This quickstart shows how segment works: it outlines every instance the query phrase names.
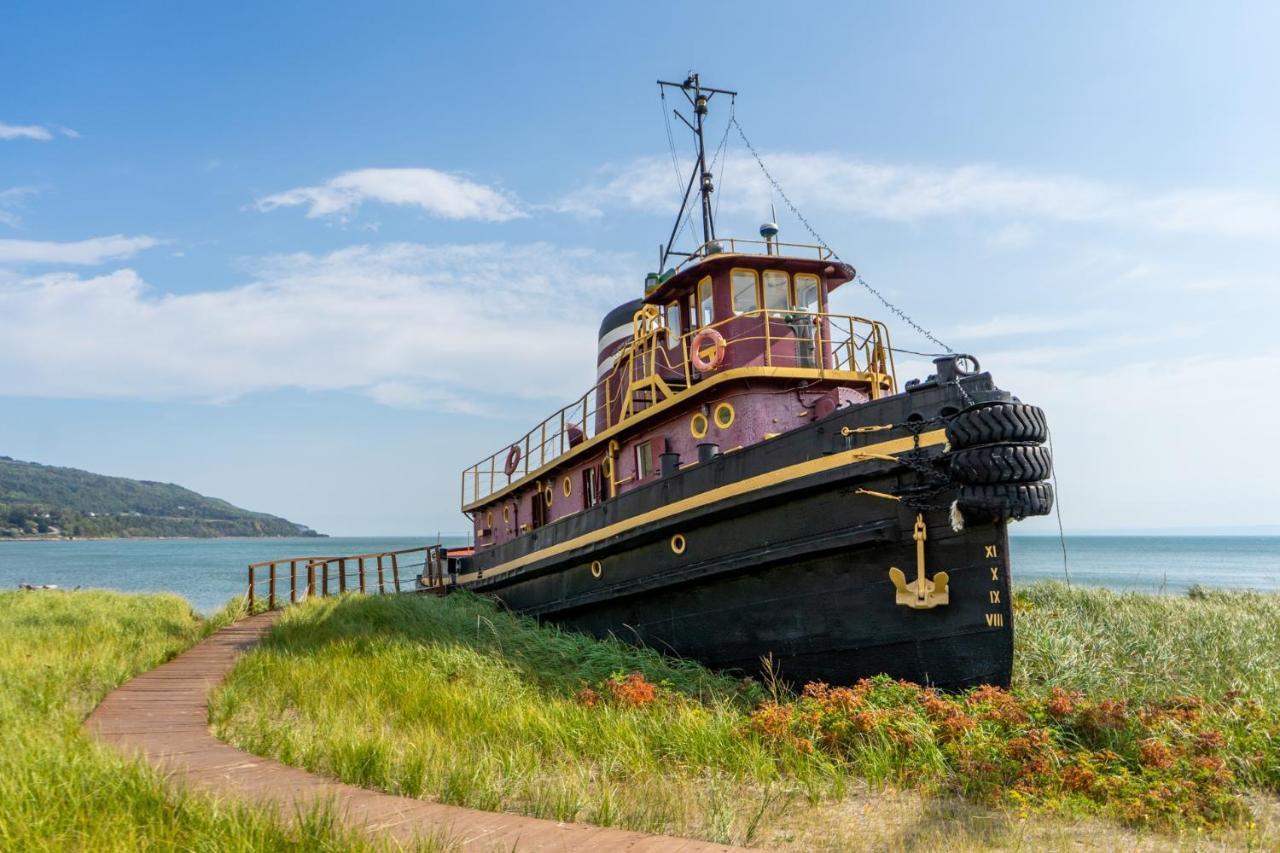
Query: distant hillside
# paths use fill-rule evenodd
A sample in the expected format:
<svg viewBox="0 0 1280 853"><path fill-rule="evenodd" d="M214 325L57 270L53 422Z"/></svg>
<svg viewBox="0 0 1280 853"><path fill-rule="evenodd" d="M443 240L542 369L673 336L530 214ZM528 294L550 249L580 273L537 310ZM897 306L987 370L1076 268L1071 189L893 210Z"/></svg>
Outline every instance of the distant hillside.
<svg viewBox="0 0 1280 853"><path fill-rule="evenodd" d="M76 469L48 466L0 456L0 537L15 538L40 537L156 537L313 536L320 535L309 528L272 515L244 510L220 499L206 497L177 485L100 475Z"/></svg>

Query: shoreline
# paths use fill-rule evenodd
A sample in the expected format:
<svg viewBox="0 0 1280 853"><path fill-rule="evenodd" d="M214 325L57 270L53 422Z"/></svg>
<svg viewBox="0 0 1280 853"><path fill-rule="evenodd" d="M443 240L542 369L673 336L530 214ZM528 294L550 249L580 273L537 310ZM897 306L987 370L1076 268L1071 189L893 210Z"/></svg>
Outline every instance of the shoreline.
<svg viewBox="0 0 1280 853"><path fill-rule="evenodd" d="M284 536L160 536L136 537L121 536L107 537L80 537L46 536L0 537L0 543L11 542L68 542L91 541L95 542L108 541L210 541L241 540L250 541L297 539L327 539L334 538L326 534L316 534L312 535Z"/></svg>

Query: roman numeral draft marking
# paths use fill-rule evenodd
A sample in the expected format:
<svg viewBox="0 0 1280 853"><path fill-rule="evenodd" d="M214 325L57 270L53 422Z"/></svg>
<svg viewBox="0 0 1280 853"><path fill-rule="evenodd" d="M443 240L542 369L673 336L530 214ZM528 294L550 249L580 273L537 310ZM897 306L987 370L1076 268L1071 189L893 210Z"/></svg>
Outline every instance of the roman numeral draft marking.
<svg viewBox="0 0 1280 853"><path fill-rule="evenodd" d="M989 603L994 604L1000 604L1000 590L990 590L989 593Z"/></svg>
<svg viewBox="0 0 1280 853"><path fill-rule="evenodd" d="M991 559L998 558L998 550L996 545L985 545L985 557Z"/></svg>
<svg viewBox="0 0 1280 853"><path fill-rule="evenodd" d="M985 614L986 623L988 627L997 628L1004 626L1003 613L996 613L989 613Z"/></svg>

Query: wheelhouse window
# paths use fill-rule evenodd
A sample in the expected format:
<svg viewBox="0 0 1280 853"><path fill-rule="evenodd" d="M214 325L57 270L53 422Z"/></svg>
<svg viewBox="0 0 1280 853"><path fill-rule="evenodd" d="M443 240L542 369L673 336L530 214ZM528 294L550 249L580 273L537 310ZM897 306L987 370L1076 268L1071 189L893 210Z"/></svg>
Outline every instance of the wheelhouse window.
<svg viewBox="0 0 1280 853"><path fill-rule="evenodd" d="M635 450L636 462L636 476L637 480L644 479L652 475L654 470L653 463L652 442L645 442L636 446Z"/></svg>
<svg viewBox="0 0 1280 853"><path fill-rule="evenodd" d="M815 313L819 311L819 281L817 275L798 273L795 277L796 307L804 311Z"/></svg>
<svg viewBox="0 0 1280 853"><path fill-rule="evenodd" d="M666 328L670 331L669 339L673 339L679 336L681 332L680 325L680 311L678 302L671 302L666 307Z"/></svg>
<svg viewBox="0 0 1280 853"><path fill-rule="evenodd" d="M691 292L688 297L687 302L687 316L689 319L690 330L695 329L700 325L699 320L699 316L697 308L697 293Z"/></svg>
<svg viewBox="0 0 1280 853"><path fill-rule="evenodd" d="M768 270L763 273L764 297L765 308L771 313L776 314L784 313L792 307L789 290L789 278L786 272L772 270Z"/></svg>
<svg viewBox="0 0 1280 853"><path fill-rule="evenodd" d="M742 314L758 310L759 306L758 297L758 279L755 271L736 269L731 274L732 301L735 314Z"/></svg>
<svg viewBox="0 0 1280 853"><path fill-rule="evenodd" d="M700 310L701 326L711 325L714 321L714 313L712 280L709 275L700 281L698 287L698 299Z"/></svg>

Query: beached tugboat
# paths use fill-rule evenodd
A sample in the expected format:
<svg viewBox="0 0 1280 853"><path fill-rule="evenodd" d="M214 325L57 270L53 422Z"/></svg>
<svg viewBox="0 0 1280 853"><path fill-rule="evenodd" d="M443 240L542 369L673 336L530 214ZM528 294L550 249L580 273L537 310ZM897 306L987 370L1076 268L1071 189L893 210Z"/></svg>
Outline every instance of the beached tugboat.
<svg viewBox="0 0 1280 853"><path fill-rule="evenodd" d="M735 93L703 86L693 75L671 86L689 100L699 154L659 274L649 276L642 297L608 312L599 328L598 384L513 443L462 472L462 510L474 523L475 551L445 562L451 570L423 577L422 583L495 596L514 610L598 636L611 635L716 666L756 673L768 657L787 681L845 683L878 673L947 688L1009 683L1012 660L1012 619L1006 523L1051 510L1050 463L1044 414L1000 389L969 355L937 357L935 375L899 387L888 333L883 323L829 312L829 295L857 275L827 247L779 243L776 225L763 226L760 241L718 237L702 131L711 98ZM686 254L672 248L696 186L704 243Z"/></svg>

